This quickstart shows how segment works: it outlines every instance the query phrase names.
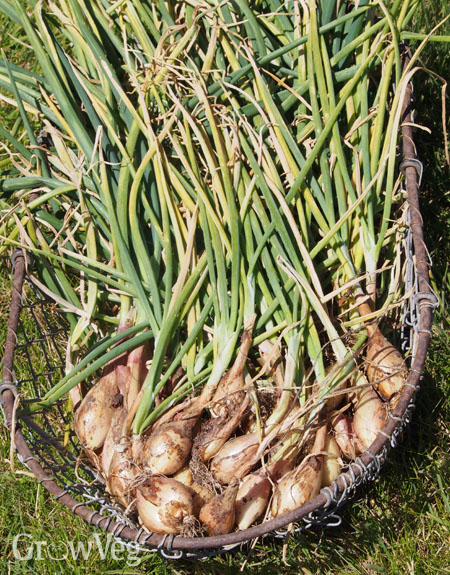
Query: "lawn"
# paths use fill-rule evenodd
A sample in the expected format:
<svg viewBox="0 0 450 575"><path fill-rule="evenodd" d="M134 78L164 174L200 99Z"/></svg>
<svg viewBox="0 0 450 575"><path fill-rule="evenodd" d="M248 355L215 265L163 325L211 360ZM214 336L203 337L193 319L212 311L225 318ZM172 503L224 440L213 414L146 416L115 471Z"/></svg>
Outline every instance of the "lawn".
<svg viewBox="0 0 450 575"><path fill-rule="evenodd" d="M421 203L427 244L433 261L433 286L440 299L440 306L436 313L433 331L434 337L429 351L425 376L412 421L397 449L392 451L377 481L359 492L357 498L342 510L342 524L336 528L310 530L285 542L259 541L252 550L243 549L202 562L191 560L170 563L155 554L138 558L114 546L103 559L101 551L110 541L104 533L92 528L50 497L44 488L24 472L24 467L16 460L12 472L9 457L9 440L6 428L0 428L0 536L3 546L0 573L11 574L38 572L50 575L60 573L125 574L154 573L159 575L193 573L229 574L239 572L257 574L360 574L413 575L450 573L450 461L449 448L450 426L450 317L447 305L450 287L450 223L449 166L446 161L441 108L441 82L422 70L415 77L415 121L428 129L415 131L418 155L425 165L421 191ZM422 66L445 78L450 67L450 59L447 44L430 44L422 57ZM0 261L0 346L4 343L10 289L8 260ZM13 62L33 61L27 48L10 38L18 32L14 27L1 26L2 47ZM448 10L448 2L425 1L416 26L418 30L429 30ZM94 551L87 558L75 560L67 550L80 542L93 544ZM2 124L10 130L15 130L16 112L4 104L1 113ZM22 533L18 548L23 556L32 551L33 558L21 561L14 558L13 539ZM29 550L32 541L43 541L40 549L36 544ZM450 34L448 24L442 33Z"/></svg>

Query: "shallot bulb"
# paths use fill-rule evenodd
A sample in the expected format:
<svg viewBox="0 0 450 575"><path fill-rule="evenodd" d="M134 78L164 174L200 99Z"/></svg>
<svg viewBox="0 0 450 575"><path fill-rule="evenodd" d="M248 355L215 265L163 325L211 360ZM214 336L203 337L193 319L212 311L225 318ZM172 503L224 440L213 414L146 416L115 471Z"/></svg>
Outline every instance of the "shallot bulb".
<svg viewBox="0 0 450 575"><path fill-rule="evenodd" d="M88 392L82 401L80 406L75 413L74 422L75 431L83 447L86 449L94 451L102 447L109 429L114 414L117 406L116 400L119 390L117 384L115 370L112 370L101 378Z"/></svg>
<svg viewBox="0 0 450 575"><path fill-rule="evenodd" d="M324 459L322 479L322 487L329 486L339 476L341 469L340 449L334 437L328 432L325 441L324 450L325 454Z"/></svg>
<svg viewBox="0 0 450 575"><path fill-rule="evenodd" d="M110 463L108 473L106 477L106 483L109 493L115 497L124 507L128 507L134 498L135 494L134 488L139 469L132 459L130 447L122 451L115 451Z"/></svg>
<svg viewBox="0 0 450 575"><path fill-rule="evenodd" d="M144 467L151 473L157 475L170 475L182 469L190 455L192 444L193 430L196 420L188 419L190 420L180 419L180 420L168 423L154 430L151 434L144 442L141 455L141 461Z"/></svg>
<svg viewBox="0 0 450 575"><path fill-rule="evenodd" d="M323 463L323 457L314 455L306 458L300 466L284 475L275 488L271 509L273 517L275 517L297 508L313 498L318 494L322 483Z"/></svg>
<svg viewBox="0 0 450 575"><path fill-rule="evenodd" d="M246 477L239 488L236 499L236 522L239 529L243 530L249 527L263 515L267 508L271 492L271 482L267 476L255 473Z"/></svg>
<svg viewBox="0 0 450 575"><path fill-rule="evenodd" d="M203 485L195 481L191 470L189 467L185 467L172 477L191 489L193 500L193 516L198 517L201 509L206 503L212 499L213 495L212 491L211 491Z"/></svg>
<svg viewBox="0 0 450 575"><path fill-rule="evenodd" d="M368 363L367 372L367 377L384 399L390 399L396 394L400 393L403 387L407 377L407 369L401 354L383 335L378 328L370 338L367 348L367 359Z"/></svg>
<svg viewBox="0 0 450 575"><path fill-rule="evenodd" d="M222 484L228 484L235 479L242 479L251 469L255 463L255 456L259 447L259 440L256 433L241 436L228 440L215 456L212 461L210 469L216 479Z"/></svg>
<svg viewBox="0 0 450 575"><path fill-rule="evenodd" d="M215 391L212 401L212 409L215 415L221 415L221 402L230 400L234 401L234 395L242 390L245 386L244 371L248 353L250 349L252 341L252 335L256 314L250 318L241 336L241 341L237 356L232 366L223 376L219 382Z"/></svg>
<svg viewBox="0 0 450 575"><path fill-rule="evenodd" d="M315 497L319 492L321 487L323 474L323 451L325 443L326 433L326 425L322 425L317 432L311 455L306 456L300 465L296 468L284 475L278 483L275 489L271 508L272 516L275 517L295 509Z"/></svg>
<svg viewBox="0 0 450 575"><path fill-rule="evenodd" d="M235 502L239 486L237 482L232 483L234 484L229 485L223 493L214 497L201 508L199 516L200 521L204 526L210 535L222 535L230 532L234 525L235 521Z"/></svg>
<svg viewBox="0 0 450 575"><path fill-rule="evenodd" d="M390 399L401 391L404 385L407 375L407 369L403 359L400 353L383 335L378 325L368 324L366 328L369 338L367 350L367 362L368 360L367 375L368 379L384 399ZM361 315L370 314L372 310L370 305L365 301L357 305Z"/></svg>
<svg viewBox="0 0 450 575"><path fill-rule="evenodd" d="M136 503L139 516L144 526L151 531L167 534L176 534L182 532L184 526L192 520L193 512L193 501L190 489L177 480L163 477L152 477L136 488Z"/></svg>
<svg viewBox="0 0 450 575"><path fill-rule="evenodd" d="M361 452L355 440L355 433L353 429L353 419L342 412L333 418L332 423L332 428L333 426L335 440L343 456L352 460Z"/></svg>
<svg viewBox="0 0 450 575"><path fill-rule="evenodd" d="M230 407L230 412L222 415L218 417L212 418L204 423L200 432L195 438L193 450L199 456L200 460L206 462L219 452L219 451L229 438L241 421L249 405L249 398L245 393L236 394ZM234 401L239 399L239 405L234 405Z"/></svg>
<svg viewBox="0 0 450 575"><path fill-rule="evenodd" d="M115 452L115 448L120 444L122 437L122 431L124 422L127 415L125 409L121 408L115 411L112 418L110 426L103 445L100 458L101 470L105 478L109 475L109 468Z"/></svg>
<svg viewBox="0 0 450 575"><path fill-rule="evenodd" d="M245 385L244 371L252 340L252 333L255 317L254 315L241 336L241 344L236 358L232 366L220 380L212 400L211 409L212 417L202 425L201 429L194 441L193 453L203 461L207 461L216 455L241 422L250 402L244 389Z"/></svg>
<svg viewBox="0 0 450 575"><path fill-rule="evenodd" d="M373 387L367 387L360 390L358 394L353 419L353 427L359 441L360 447L363 451L368 449L377 436L379 431L384 427L387 419L387 412L386 407L372 388Z"/></svg>

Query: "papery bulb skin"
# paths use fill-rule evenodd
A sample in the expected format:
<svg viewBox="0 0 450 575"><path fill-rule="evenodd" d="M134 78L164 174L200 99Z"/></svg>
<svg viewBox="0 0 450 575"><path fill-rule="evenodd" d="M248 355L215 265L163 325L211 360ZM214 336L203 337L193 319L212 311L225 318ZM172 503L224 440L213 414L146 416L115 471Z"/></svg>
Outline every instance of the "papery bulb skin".
<svg viewBox="0 0 450 575"><path fill-rule="evenodd" d="M136 503L139 516L144 526L151 531L164 534L176 534L181 533L186 522L191 520L193 513L193 500L191 490L180 482L172 478L158 477L151 477L147 481L136 488Z"/></svg>
<svg viewBox="0 0 450 575"><path fill-rule="evenodd" d="M211 471L218 482L224 485L228 484L234 480L243 479L255 464L255 456L259 447L259 440L257 434L249 434L228 440L211 461Z"/></svg>
<svg viewBox="0 0 450 575"><path fill-rule="evenodd" d="M179 420L162 425L162 426L155 429L151 434L143 443L140 460L144 468L150 473L156 475L171 475L177 472L183 468L189 457L192 448L193 426L191 421Z"/></svg>
<svg viewBox="0 0 450 575"><path fill-rule="evenodd" d="M116 448L121 444L123 426L126 416L126 412L124 408L119 408L114 412L111 422L110 427L106 436L100 456L101 468L102 473L105 478L109 475L109 470Z"/></svg>
<svg viewBox="0 0 450 575"><path fill-rule="evenodd" d="M401 392L407 377L408 370L400 353L383 335L378 328L369 340L366 357L368 363L367 368L367 378L384 399L389 400L395 395Z"/></svg>
<svg viewBox="0 0 450 575"><path fill-rule="evenodd" d="M247 476L243 481L238 491L236 498L236 524L240 530L245 530L258 520L265 512L267 508L272 488L271 483L267 476L255 473Z"/></svg>
<svg viewBox="0 0 450 575"><path fill-rule="evenodd" d="M377 436L379 431L383 428L387 420L387 410L385 405L379 398L376 392L370 386L360 390L357 396L353 419L353 428L358 440L361 451L368 449Z"/></svg>
<svg viewBox="0 0 450 575"><path fill-rule="evenodd" d="M119 391L116 381L115 371L114 370L100 378L98 382L90 389L82 401L74 416L74 425L75 431L83 447L94 452L102 447L107 435L114 414L117 408L117 399Z"/></svg>
<svg viewBox="0 0 450 575"><path fill-rule="evenodd" d="M276 517L285 513L293 510L314 498L319 493L322 481L323 462L322 457L313 455L306 458L299 467L287 473L278 483L274 491L274 495L271 506L272 516Z"/></svg>
<svg viewBox="0 0 450 575"><path fill-rule="evenodd" d="M332 482L336 480L340 473L342 464L339 447L334 437L329 433L327 433L324 449L325 454L324 456L322 480L321 486L324 487L329 486Z"/></svg>
<svg viewBox="0 0 450 575"><path fill-rule="evenodd" d="M343 413L336 415L332 420L332 426L335 440L343 456L348 459L353 460L361 453L355 440L356 438L353 426L353 418Z"/></svg>
<svg viewBox="0 0 450 575"><path fill-rule="evenodd" d="M209 535L222 535L230 532L234 526L235 520L235 501L239 486L237 481L227 487L223 493L214 497L202 507L199 516L200 522L202 523Z"/></svg>
<svg viewBox="0 0 450 575"><path fill-rule="evenodd" d="M106 485L109 493L121 503L126 508L133 502L135 495L136 478L140 471L131 456L131 451L129 447L121 451L115 451L110 463L107 477L106 478Z"/></svg>

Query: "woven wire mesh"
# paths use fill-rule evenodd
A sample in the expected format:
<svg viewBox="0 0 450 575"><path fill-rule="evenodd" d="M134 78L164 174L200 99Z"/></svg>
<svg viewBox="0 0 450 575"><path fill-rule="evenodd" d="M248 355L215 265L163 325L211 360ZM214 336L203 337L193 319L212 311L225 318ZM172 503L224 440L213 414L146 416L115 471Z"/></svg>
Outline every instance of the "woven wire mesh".
<svg viewBox="0 0 450 575"><path fill-rule="evenodd" d="M15 354L15 378L17 387L24 397L40 398L58 381L64 376L66 348L69 326L64 314L27 278L23 291L22 310L17 331L17 342ZM99 509L123 520L122 510L112 502L105 491L104 482L100 475L87 464L80 449L79 443L74 433L71 418L67 411L67 400L60 400L53 405L51 410L44 410L32 418L27 417L22 420L22 431L33 453L45 471L57 481L65 490L81 501L99 505Z"/></svg>

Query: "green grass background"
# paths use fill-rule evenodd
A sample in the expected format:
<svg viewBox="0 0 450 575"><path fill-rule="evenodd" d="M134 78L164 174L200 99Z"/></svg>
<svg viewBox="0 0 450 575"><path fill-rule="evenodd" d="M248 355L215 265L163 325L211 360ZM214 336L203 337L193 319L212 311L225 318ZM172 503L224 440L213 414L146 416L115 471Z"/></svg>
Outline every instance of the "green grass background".
<svg viewBox="0 0 450 575"><path fill-rule="evenodd" d="M426 126L432 132L416 131L418 154L425 166L421 194L421 208L424 218L426 239L433 261L433 285L440 298L433 329L434 337L429 351L425 376L412 422L398 448L392 451L379 479L359 493L357 499L342 510L342 526L332 529L317 529L292 538L285 545L261 540L252 550L240 550L202 562L191 560L168 562L155 554L143 556L138 566L133 557L129 565L123 552L116 561L111 553L103 560L98 552L92 552L87 560L49 560L47 549L43 548L42 559L19 561L13 558L12 540L17 534L26 533L38 541L55 542L50 554L61 557L69 541L85 542L98 533L104 546L107 542L107 535L92 528L55 501L34 479L22 474L11 472L9 460L9 438L6 428L0 428L0 574L43 573L47 575L72 573L107 574L230 574L238 572L269 575L279 573L307 575L325 574L410 575L450 574L450 316L447 305L450 287L450 214L449 167L446 163L441 110L441 82L421 71L415 78L416 123ZM17 29L0 21L0 38L2 46L10 59L17 63L32 62L32 57L27 48L14 40ZM422 64L445 78L450 68L449 46L444 44L431 44L422 56ZM427 31L449 12L449 1L431 0L422 4L415 29ZM7 261L1 261L0 266L0 346L4 343L10 287ZM14 130L16 112L4 104L0 110L0 118L3 124ZM16 460L16 470L24 470ZM450 33L448 25L442 33Z"/></svg>

